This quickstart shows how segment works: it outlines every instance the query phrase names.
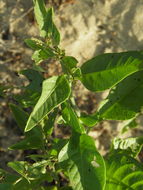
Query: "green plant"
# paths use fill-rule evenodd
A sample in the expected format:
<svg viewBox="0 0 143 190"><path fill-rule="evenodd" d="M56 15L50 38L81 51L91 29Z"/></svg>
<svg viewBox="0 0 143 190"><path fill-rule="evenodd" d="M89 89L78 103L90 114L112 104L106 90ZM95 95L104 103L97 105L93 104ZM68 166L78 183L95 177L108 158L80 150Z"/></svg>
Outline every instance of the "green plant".
<svg viewBox="0 0 143 190"><path fill-rule="evenodd" d="M31 161L19 161L9 162L8 165L17 173L11 174L2 169L0 171L1 182L0 189L9 190L28 190L46 190L50 189L57 190L63 189L84 190L111 190L115 189L122 190L143 190L143 165L138 159L138 155L142 147L143 141L143 137L134 137L125 139L117 138L114 139L109 154L104 158L101 156L96 148L94 140L88 134L89 130L94 126L104 120L129 120L128 128L135 126L135 119L141 113L141 109L143 105L143 51L134 51L118 53L111 53L100 55L86 62L80 67L76 66L78 62L74 57L66 56L64 51L59 48L60 39L60 35L52 19L53 12L53 8L46 9L43 0L34 0L34 10L37 22L39 26L41 39L33 38L25 41L28 46L34 50L32 57L34 64L33 68L21 71L21 74L25 75L29 80L29 85L25 89L23 93L14 97L18 105L12 104L10 106L16 121L25 137L24 139L10 147L11 150L21 149L22 150L36 149L39 154L30 154L28 157ZM82 115L76 105L72 93L72 88L76 80L80 80L86 88L94 92L103 91L110 88L109 94L96 112L91 115ZM59 61L63 72L60 76L54 76L47 79L43 77L44 70L40 64L41 62L46 60L48 65L48 59L53 59ZM55 123L62 123L71 129L71 135L69 139L59 139L52 136ZM30 115L28 114L30 109L34 109ZM1 87L2 96L4 88ZM127 127L123 128L126 132Z"/></svg>

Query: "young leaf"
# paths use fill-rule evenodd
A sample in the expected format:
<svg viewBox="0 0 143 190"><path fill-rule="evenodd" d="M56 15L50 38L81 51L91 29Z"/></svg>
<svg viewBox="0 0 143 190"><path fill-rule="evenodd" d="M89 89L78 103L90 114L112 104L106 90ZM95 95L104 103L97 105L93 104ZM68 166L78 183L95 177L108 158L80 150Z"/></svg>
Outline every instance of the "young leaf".
<svg viewBox="0 0 143 190"><path fill-rule="evenodd" d="M45 37L47 32L44 30L43 29L44 24L45 22L45 18L47 14L46 9L44 2L44 0L33 0L34 4L34 12L37 22L39 26L40 31L40 35L43 37Z"/></svg>
<svg viewBox="0 0 143 190"><path fill-rule="evenodd" d="M128 76L138 71L143 70L143 52L141 51L130 51L132 52L114 53L109 53L101 55L98 56L84 63L81 68L82 74L83 75L81 80L83 84L84 84L86 88L92 91L102 91L110 88L114 86L120 82L122 80Z"/></svg>
<svg viewBox="0 0 143 190"><path fill-rule="evenodd" d="M37 22L39 26L40 31L40 35L43 37L51 37L53 45L59 45L60 41L60 34L56 26L53 21L53 10L54 9L50 8L47 10L46 11L45 5L43 0L34 0L34 10Z"/></svg>
<svg viewBox="0 0 143 190"><path fill-rule="evenodd" d="M123 151L117 152L119 151L115 151L115 152L111 154L106 162L107 174L107 181L106 185L105 190L110 190L114 189L123 190L141 190L143 186L143 167L141 163L140 163L130 156L124 153L121 152Z"/></svg>
<svg viewBox="0 0 143 190"><path fill-rule="evenodd" d="M56 76L52 77L44 81L43 84L42 92L41 96L36 105L28 120L25 130L25 131L29 131L30 130L34 127L50 112L55 108L57 107L62 103L67 100L70 94L70 88L67 80L65 76L63 75L58 77Z"/></svg>
<svg viewBox="0 0 143 190"><path fill-rule="evenodd" d="M135 117L140 111L143 105L143 100L142 96L143 92L143 71L140 71L133 74L126 78L116 86L116 88L111 90L108 97L103 105L99 110L99 112L100 116L104 119L117 120L127 120Z"/></svg>
<svg viewBox="0 0 143 190"><path fill-rule="evenodd" d="M63 169L67 171L70 181L71 185L74 190L96 190L94 189L100 190L104 190L106 177L105 176L105 167L103 159L96 149L94 140L90 137L84 134L80 135L77 134L71 138L69 142L61 151L59 155L59 161Z"/></svg>
<svg viewBox="0 0 143 190"><path fill-rule="evenodd" d="M46 13L46 15L44 19L44 24L42 29L48 33L46 34L51 34L53 29L53 8L49 8Z"/></svg>

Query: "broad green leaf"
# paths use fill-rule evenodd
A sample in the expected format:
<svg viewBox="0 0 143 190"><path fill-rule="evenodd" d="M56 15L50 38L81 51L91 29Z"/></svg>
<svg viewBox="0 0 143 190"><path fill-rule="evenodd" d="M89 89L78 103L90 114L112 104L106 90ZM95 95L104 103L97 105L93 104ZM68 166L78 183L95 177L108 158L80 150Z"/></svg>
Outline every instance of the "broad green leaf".
<svg viewBox="0 0 143 190"><path fill-rule="evenodd" d="M63 75L58 77L56 76L52 77L48 79L43 82L42 92L41 96L36 105L28 120L25 130L25 131L29 131L30 130L34 127L49 113L55 108L68 99L70 94L70 88L67 80L65 76Z"/></svg>
<svg viewBox="0 0 143 190"><path fill-rule="evenodd" d="M78 135L72 137L69 142L61 151L59 155L59 161L61 165L62 168L68 172L68 174L72 188L75 190L104 190L106 177L105 176L105 167L103 159L96 149L94 140L90 137L84 134L80 135L76 134Z"/></svg>
<svg viewBox="0 0 143 190"><path fill-rule="evenodd" d="M64 103L62 106L62 116L63 118L66 122L72 129L74 131L78 133L85 133L84 127L80 124L79 120L76 114L68 103Z"/></svg>
<svg viewBox="0 0 143 190"><path fill-rule="evenodd" d="M143 137L138 137L134 138L125 138L127 139L116 138L113 140L112 147L113 150L119 149L121 150L125 150L134 156L134 157L137 156L141 149L143 144Z"/></svg>
<svg viewBox="0 0 143 190"><path fill-rule="evenodd" d="M127 120L136 117L136 115L140 112L143 105L143 97L142 99L143 91L143 71L141 71L133 74L126 78L116 86L116 88L111 90L105 102L99 110L99 112L100 116L104 119L117 120Z"/></svg>
<svg viewBox="0 0 143 190"><path fill-rule="evenodd" d="M9 147L10 150L21 150L36 149L42 149L44 145L43 142L42 138L38 135L31 135L33 136L28 136L24 139L17 143Z"/></svg>
<svg viewBox="0 0 143 190"><path fill-rule="evenodd" d="M81 68L82 74L83 75L81 80L85 87L90 90L93 91L102 91L110 88L114 86L120 82L122 80L128 76L138 71L143 70L143 52L141 51L129 51L131 52L115 53L109 53L101 55L98 56L84 63Z"/></svg>
<svg viewBox="0 0 143 190"><path fill-rule="evenodd" d="M106 162L107 180L105 190L110 190L114 189L121 190L142 190L143 184L143 165L136 160L130 156L126 154L121 152L115 151L108 159Z"/></svg>
<svg viewBox="0 0 143 190"><path fill-rule="evenodd" d="M44 2L44 0L33 0L34 6L34 11L37 22L39 26L40 31L40 35L43 37L47 36L46 35L46 31L44 30L43 29L44 24L45 22L45 18L47 14L46 8Z"/></svg>
<svg viewBox="0 0 143 190"><path fill-rule="evenodd" d="M41 92L42 83L44 79L42 75L42 74L35 70L31 69L26 69L28 70L22 70L20 73L27 77L29 81L30 82L28 86L26 86L26 89L36 92L39 91Z"/></svg>
<svg viewBox="0 0 143 190"><path fill-rule="evenodd" d="M10 104L10 108L16 121L18 125L22 131L23 133L28 119L28 114L24 111L18 106L14 104Z"/></svg>

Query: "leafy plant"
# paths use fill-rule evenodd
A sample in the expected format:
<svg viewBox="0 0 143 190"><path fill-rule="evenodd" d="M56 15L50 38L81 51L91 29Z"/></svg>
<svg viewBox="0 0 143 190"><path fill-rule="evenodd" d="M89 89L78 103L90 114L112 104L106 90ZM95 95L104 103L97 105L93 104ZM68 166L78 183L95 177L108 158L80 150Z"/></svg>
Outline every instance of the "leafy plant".
<svg viewBox="0 0 143 190"><path fill-rule="evenodd" d="M135 51L116 53L109 53L97 56L78 67L78 61L73 57L65 55L64 51L60 49L60 34L53 20L53 8L46 9L45 5L43 0L34 0L34 9L35 15L40 31L40 39L34 38L25 40L25 43L34 50L32 57L34 64L32 68L20 72L29 79L29 85L26 86L23 93L14 97L18 104L10 104L10 107L16 121L24 136L23 140L9 147L12 151L18 149L25 150L35 149L38 154L30 154L28 157L31 161L19 161L9 162L8 164L16 173L11 174L2 169L0 171L0 179L1 177L0 189L11 190L31 190L35 189L42 190L58 190L62 189L85 190L111 190L115 189L122 190L143 190L143 164L138 160L138 155L141 150L143 142L143 137L134 137L126 139L122 139L118 138L114 139L110 151L107 156L103 158L97 150L94 140L88 135L89 129L104 120L128 120L128 126L134 124L136 118L141 112L143 104L143 51ZM82 115L76 107L72 92L73 86L76 80L80 80L86 88L94 92L103 91L109 88L109 94L94 114L90 115ZM60 63L63 73L59 76L54 76L46 79L43 74L45 72L40 63L46 61L49 65L49 59L54 59ZM69 139L54 138L53 134L54 126L61 122L68 127L71 132ZM32 110L30 114L28 110ZM126 126L123 130L127 130Z"/></svg>

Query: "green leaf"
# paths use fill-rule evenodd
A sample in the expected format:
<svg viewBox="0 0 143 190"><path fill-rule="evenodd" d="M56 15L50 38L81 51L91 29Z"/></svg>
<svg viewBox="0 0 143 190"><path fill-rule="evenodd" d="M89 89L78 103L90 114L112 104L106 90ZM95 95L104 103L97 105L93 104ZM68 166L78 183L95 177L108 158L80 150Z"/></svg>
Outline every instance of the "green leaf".
<svg viewBox="0 0 143 190"><path fill-rule="evenodd" d="M46 15L44 19L44 24L42 29L48 33L46 34L51 34L53 29L53 8L49 8L46 13Z"/></svg>
<svg viewBox="0 0 143 190"><path fill-rule="evenodd" d="M43 37L47 36L46 35L46 31L44 30L43 29L44 24L45 22L45 18L47 14L46 9L44 2L44 0L33 0L34 6L34 11L37 22L39 26L40 31L40 35Z"/></svg>
<svg viewBox="0 0 143 190"><path fill-rule="evenodd" d="M28 45L31 49L36 50L42 49L43 45L44 45L42 41L34 38L32 39L26 39L25 42L27 45L27 47Z"/></svg>
<svg viewBox="0 0 143 190"><path fill-rule="evenodd" d="M49 135L51 135L53 131L54 127L55 120L57 116L58 110L59 109L55 109L53 112L48 115L48 120L47 118L44 122L44 126L43 129L46 136Z"/></svg>
<svg viewBox="0 0 143 190"><path fill-rule="evenodd" d="M15 95L15 97L14 97L16 101L18 101L21 106L25 108L30 107L35 105L39 98L42 88L42 83L44 79L40 72L37 71L32 69L28 69L26 70L22 70L20 73L24 75L28 78L29 82L29 84L25 87L25 91L21 94L19 95Z"/></svg>
<svg viewBox="0 0 143 190"><path fill-rule="evenodd" d="M102 91L110 88L114 86L120 82L122 80L128 76L138 71L143 70L143 52L141 51L129 51L131 52L115 53L109 53L101 55L98 56L84 63L81 68L82 74L83 75L81 80L85 87L90 90L93 91Z"/></svg>
<svg viewBox="0 0 143 190"><path fill-rule="evenodd" d="M52 37L53 43L54 45L58 46L60 42L60 34L55 24L53 23L52 33Z"/></svg>
<svg viewBox="0 0 143 190"><path fill-rule="evenodd" d="M143 71L141 71L133 74L126 78L116 86L116 88L111 90L108 97L103 105L99 110L99 112L100 116L104 119L117 120L127 120L136 117L136 116L140 111L143 105L143 100L142 96L143 92Z"/></svg>
<svg viewBox="0 0 143 190"><path fill-rule="evenodd" d="M22 150L31 149L38 149L43 147L43 140L42 131L41 133L40 128L35 128L29 132L25 134L26 138L15 144L9 147L9 149L13 150L16 149L24 149ZM21 129L23 133L28 119L28 114L22 110L19 106L12 104L10 104L10 107L13 113L15 119L20 128L21 128Z"/></svg>
<svg viewBox="0 0 143 190"><path fill-rule="evenodd" d="M74 57L70 56L66 56L62 58L61 61L62 68L65 73L71 74L73 68L76 68L78 62Z"/></svg>
<svg viewBox="0 0 143 190"><path fill-rule="evenodd" d="M80 119L79 117L80 122L88 127L92 127L96 125L96 124L100 122L100 118L97 117L99 116L95 114L89 115L84 115L86 114L82 115L81 115Z"/></svg>
<svg viewBox="0 0 143 190"><path fill-rule="evenodd" d="M18 179L13 186L13 189L11 190L20 190L18 189L23 190L31 190L34 188L32 188L30 183L29 185L29 182L24 178L22 177Z"/></svg>
<svg viewBox="0 0 143 190"><path fill-rule="evenodd" d="M105 190L110 190L114 189L123 190L141 190L143 186L143 168L142 164L137 161L133 158L126 154L121 152L115 151L112 155L111 154L106 162L107 174L107 181L106 185Z"/></svg>
<svg viewBox="0 0 143 190"><path fill-rule="evenodd" d="M27 77L30 83L30 84L26 86L26 89L36 92L38 91L41 92L42 83L44 79L41 73L35 70L31 69L25 69L27 70L23 70L19 73L22 74Z"/></svg>
<svg viewBox="0 0 143 190"><path fill-rule="evenodd" d="M74 190L96 190L94 189L100 190L104 190L106 177L105 179L105 167L103 159L96 149L94 140L90 137L84 134L80 135L76 134L78 135L72 137L69 142L61 151L59 155L59 161L63 169L67 171L70 181L71 185Z"/></svg>
<svg viewBox="0 0 143 190"><path fill-rule="evenodd" d="M28 119L28 114L24 111L18 106L14 104L10 104L10 108L16 121L18 125L22 131L23 133Z"/></svg>
<svg viewBox="0 0 143 190"><path fill-rule="evenodd" d="M43 72L43 73L47 71L44 69L39 65L33 64L33 69L39 72Z"/></svg>
<svg viewBox="0 0 143 190"><path fill-rule="evenodd" d="M35 61L36 65L40 64L45 58L44 59L41 55L41 51L43 50L37 50L33 53L32 58L32 60Z"/></svg>
<svg viewBox="0 0 143 190"><path fill-rule="evenodd" d="M75 81L76 80L80 80L82 75L81 73L81 69L79 68L73 68L72 71L72 75Z"/></svg>
<svg viewBox="0 0 143 190"><path fill-rule="evenodd" d="M2 183L8 184L12 184L17 180L20 178L16 175L12 174L11 174L6 171L2 169L0 169L0 178Z"/></svg>
<svg viewBox="0 0 143 190"><path fill-rule="evenodd" d="M13 184L7 184L1 183L0 186L0 190L13 190L12 185Z"/></svg>
<svg viewBox="0 0 143 190"><path fill-rule="evenodd" d="M8 165L10 167L22 176L29 181L27 177L27 174L28 166L27 162L21 161L15 161L13 162L9 162Z"/></svg>
<svg viewBox="0 0 143 190"><path fill-rule="evenodd" d="M41 137L37 135L32 135L34 136L28 136L24 139L17 143L9 147L9 150L21 150L36 149L42 149L44 145L43 146L43 141Z"/></svg>
<svg viewBox="0 0 143 190"><path fill-rule="evenodd" d="M69 139L64 139L54 138L51 144L50 156L51 155L56 155L57 156L63 147L67 144L68 140Z"/></svg>
<svg viewBox="0 0 143 190"><path fill-rule="evenodd" d="M63 75L58 77L56 76L52 77L44 81L43 84L42 92L41 96L36 105L28 120L25 130L25 131L29 131L30 130L34 127L49 113L55 108L68 99L70 94L70 88L67 80L65 76Z"/></svg>
<svg viewBox="0 0 143 190"><path fill-rule="evenodd" d="M84 127L80 124L79 120L76 114L68 103L64 103L62 106L62 116L63 118L66 122L73 130L74 131L78 133L85 133Z"/></svg>
<svg viewBox="0 0 143 190"><path fill-rule="evenodd" d="M38 50L35 51L32 56L32 60L34 60L36 64L37 65L41 63L42 61L46 60L55 56L55 54L54 54L52 49L49 47L43 47L42 49Z"/></svg>
<svg viewBox="0 0 143 190"><path fill-rule="evenodd" d="M49 164L47 160L42 160L44 161L37 162L33 164L29 164L28 162L20 161L9 162L8 165L10 167L22 176L23 178L21 178L21 182L18 186L22 183L23 183L27 182L22 179L25 178L30 185L30 187L34 187L32 189L35 187L37 188L43 181L52 182L53 180L53 178L50 172L48 172L46 168L47 168L48 164ZM29 184L24 184L27 185ZM25 188L23 189L25 190Z"/></svg>
<svg viewBox="0 0 143 190"><path fill-rule="evenodd" d="M27 108L35 106L35 105L37 102L40 96L40 92L35 92L28 90L25 91L25 92L19 95L15 95L14 97L15 99L22 107Z"/></svg>
<svg viewBox="0 0 143 190"><path fill-rule="evenodd" d="M120 150L125 150L131 154L135 157L137 156L141 149L143 144L143 138L141 137L137 137L135 138L125 138L127 139L116 138L113 140L112 147L113 150L122 149Z"/></svg>

